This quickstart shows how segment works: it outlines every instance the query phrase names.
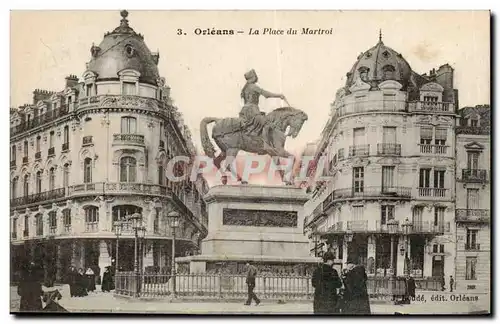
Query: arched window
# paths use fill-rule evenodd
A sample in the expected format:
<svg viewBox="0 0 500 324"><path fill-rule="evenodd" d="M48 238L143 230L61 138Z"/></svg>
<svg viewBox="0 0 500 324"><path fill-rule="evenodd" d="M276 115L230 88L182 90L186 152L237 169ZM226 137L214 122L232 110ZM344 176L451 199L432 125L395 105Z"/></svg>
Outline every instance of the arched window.
<svg viewBox="0 0 500 324"><path fill-rule="evenodd" d="M63 187L68 187L69 185L70 169L69 164L65 164L63 168Z"/></svg>
<svg viewBox="0 0 500 324"><path fill-rule="evenodd" d="M16 176L12 181L11 196L13 199L16 198L17 194L17 191L18 179Z"/></svg>
<svg viewBox="0 0 500 324"><path fill-rule="evenodd" d="M35 216L36 230L36 235L39 236L43 236L43 221L42 214L38 214Z"/></svg>
<svg viewBox="0 0 500 324"><path fill-rule="evenodd" d="M164 169L162 165L159 165L158 168L158 184L160 185L164 185Z"/></svg>
<svg viewBox="0 0 500 324"><path fill-rule="evenodd" d="M122 117L121 120L121 133L124 134L132 134L136 133L136 118L126 116L128 117Z"/></svg>
<svg viewBox="0 0 500 324"><path fill-rule="evenodd" d="M16 159L16 147L14 144L11 148L11 161L14 161L15 163Z"/></svg>
<svg viewBox="0 0 500 324"><path fill-rule="evenodd" d="M71 230L71 210L69 209L64 209L63 212L63 218L64 232L69 233Z"/></svg>
<svg viewBox="0 0 500 324"><path fill-rule="evenodd" d="M386 65L382 68L384 76L384 80L389 80L394 78L394 74L395 70L394 66L390 65Z"/></svg>
<svg viewBox="0 0 500 324"><path fill-rule="evenodd" d="M131 229L131 222L126 218L134 213L138 213L142 215L142 208L138 207L134 205L119 205L112 208L112 212L113 226L115 226L114 222L122 222L122 229L126 231Z"/></svg>
<svg viewBox="0 0 500 324"><path fill-rule="evenodd" d="M89 206L85 208L85 219L86 231L89 232L94 232L98 230L99 214L99 212L98 207L93 206Z"/></svg>
<svg viewBox="0 0 500 324"><path fill-rule="evenodd" d="M56 211L53 211L49 212L49 230L51 234L55 234L57 230L57 216Z"/></svg>
<svg viewBox="0 0 500 324"><path fill-rule="evenodd" d="M24 220L24 235L22 236L26 237L29 236L29 216L27 215L25 215Z"/></svg>
<svg viewBox="0 0 500 324"><path fill-rule="evenodd" d="M120 182L136 182L136 162L135 158L131 157L122 157L120 161Z"/></svg>
<svg viewBox="0 0 500 324"><path fill-rule="evenodd" d="M37 136L36 141L36 152L40 152L41 136Z"/></svg>
<svg viewBox="0 0 500 324"><path fill-rule="evenodd" d="M41 193L42 189L42 171L38 171L36 174L36 193Z"/></svg>
<svg viewBox="0 0 500 324"><path fill-rule="evenodd" d="M29 176L27 175L25 175L23 181L23 193L25 197L29 195Z"/></svg>
<svg viewBox="0 0 500 324"><path fill-rule="evenodd" d="M90 158L85 158L84 163L84 183L91 183L92 181L92 159Z"/></svg>
<svg viewBox="0 0 500 324"><path fill-rule="evenodd" d="M55 188L55 169L53 166L49 171L49 190L54 190Z"/></svg>

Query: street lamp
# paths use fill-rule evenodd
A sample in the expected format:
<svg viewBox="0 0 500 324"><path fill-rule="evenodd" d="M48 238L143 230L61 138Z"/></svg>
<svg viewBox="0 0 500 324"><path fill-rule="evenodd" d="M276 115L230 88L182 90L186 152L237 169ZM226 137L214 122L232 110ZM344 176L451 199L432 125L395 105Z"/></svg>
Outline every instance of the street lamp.
<svg viewBox="0 0 500 324"><path fill-rule="evenodd" d="M396 220L392 219L387 222L387 226L391 241L390 258L390 264L391 276L395 276L394 265L394 243L395 235L397 232L399 224Z"/></svg>
<svg viewBox="0 0 500 324"><path fill-rule="evenodd" d="M136 280L136 286L135 297L138 297L140 290L141 285L140 280L140 275L138 255L138 246L139 232L145 232L145 228L142 225L142 215L139 213L135 213L127 217L128 220L131 221L132 228L134 231L135 238L134 243L134 269Z"/></svg>
<svg viewBox="0 0 500 324"><path fill-rule="evenodd" d="M407 275L410 270L408 264L407 266L408 259L409 261L408 255L409 245L409 236L412 231L413 225L410 221L406 218L404 223L402 224L403 232L405 236L405 247L402 249L406 251L404 254L405 258L404 267L404 274Z"/></svg>
<svg viewBox="0 0 500 324"><path fill-rule="evenodd" d="M116 244L115 263L115 279L118 272L119 268L119 238L121 234L122 228L122 222L120 221L116 221L113 223L114 227L114 231L116 235L117 239Z"/></svg>
<svg viewBox="0 0 500 324"><path fill-rule="evenodd" d="M170 226L172 229L172 254L171 277L173 281L172 283L173 285L173 293L175 297L176 291L176 274L175 253L176 228L180 226L179 225L180 214L176 211L171 211L167 216L170 222Z"/></svg>

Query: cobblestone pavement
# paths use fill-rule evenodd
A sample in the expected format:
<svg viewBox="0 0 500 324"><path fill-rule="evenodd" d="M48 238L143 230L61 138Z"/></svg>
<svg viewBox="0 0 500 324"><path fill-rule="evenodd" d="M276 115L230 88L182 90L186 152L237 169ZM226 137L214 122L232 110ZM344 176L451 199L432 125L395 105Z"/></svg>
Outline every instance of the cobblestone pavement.
<svg viewBox="0 0 500 324"><path fill-rule="evenodd" d="M265 300L258 306L246 306L242 303L230 302L202 302L190 301L184 302L159 299L153 300L137 300L126 298L114 297L112 293L94 292L85 297L69 297L69 286L60 287L63 297L59 304L72 312L124 313L152 313L175 314L297 314L312 314L312 303L289 303L279 304L273 301L266 302ZM485 312L490 309L489 294L453 294L453 296L462 296L460 301L447 292L426 292L419 295L425 300L415 301L408 305L395 305L388 303L379 303L371 305L372 314L393 314L397 312L405 314L460 314ZM15 288L11 288L11 311L17 311L19 307L19 298ZM469 299L478 297L477 301L465 301L463 295Z"/></svg>

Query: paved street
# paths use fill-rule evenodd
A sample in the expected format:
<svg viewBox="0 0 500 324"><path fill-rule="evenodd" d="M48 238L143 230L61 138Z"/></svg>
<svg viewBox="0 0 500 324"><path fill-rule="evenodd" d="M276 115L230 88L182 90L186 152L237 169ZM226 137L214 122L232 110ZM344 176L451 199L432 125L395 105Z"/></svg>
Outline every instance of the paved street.
<svg viewBox="0 0 500 324"><path fill-rule="evenodd" d="M111 293L96 292L80 298L69 298L69 286L62 286L62 298L59 304L71 312L138 313L195 314L312 314L312 303L289 303L281 304L263 301L261 305L246 306L240 303L206 302L184 302L156 299L158 300L138 300L116 297ZM426 292L423 296L427 302L416 301L409 305L373 304L371 308L373 314L393 314L397 312L408 314L438 314L475 313L489 309L489 295L467 294L467 297L478 296L478 301L457 301L451 302L451 293L438 293ZM19 298L15 288L11 288L11 310L16 311L19 306ZM449 301L431 301L432 295L441 295Z"/></svg>

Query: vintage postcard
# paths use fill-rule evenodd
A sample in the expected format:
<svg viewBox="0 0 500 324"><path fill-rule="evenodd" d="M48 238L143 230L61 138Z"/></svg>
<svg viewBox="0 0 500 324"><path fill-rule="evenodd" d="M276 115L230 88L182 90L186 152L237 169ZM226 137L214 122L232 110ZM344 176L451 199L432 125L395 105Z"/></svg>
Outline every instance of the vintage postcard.
<svg viewBox="0 0 500 324"><path fill-rule="evenodd" d="M102 11L11 11L10 170L10 309L12 313L41 312L179 314L271 314L350 315L445 314L452 315L491 314L491 207L490 11L144 11L124 10Z"/></svg>

